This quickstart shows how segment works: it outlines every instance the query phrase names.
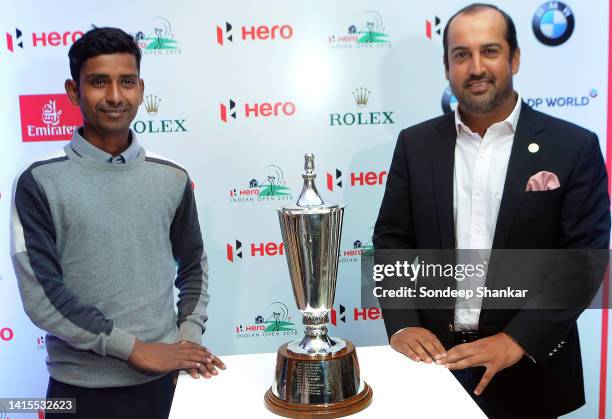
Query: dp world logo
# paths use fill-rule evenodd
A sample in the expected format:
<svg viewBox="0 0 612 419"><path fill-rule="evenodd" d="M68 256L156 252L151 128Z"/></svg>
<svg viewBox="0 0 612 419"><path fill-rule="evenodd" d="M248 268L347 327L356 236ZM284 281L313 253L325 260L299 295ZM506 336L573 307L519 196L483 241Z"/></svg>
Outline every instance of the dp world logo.
<svg viewBox="0 0 612 419"><path fill-rule="evenodd" d="M445 90L442 96L441 103L442 109L444 113L454 112L457 107L458 102L451 89L449 85Z"/></svg>
<svg viewBox="0 0 612 419"><path fill-rule="evenodd" d="M568 40L573 32L575 24L575 20L572 12L570 8L562 2L551 1L544 4L537 9L532 20L532 28L537 39L542 43L549 46L557 46L562 44Z"/></svg>

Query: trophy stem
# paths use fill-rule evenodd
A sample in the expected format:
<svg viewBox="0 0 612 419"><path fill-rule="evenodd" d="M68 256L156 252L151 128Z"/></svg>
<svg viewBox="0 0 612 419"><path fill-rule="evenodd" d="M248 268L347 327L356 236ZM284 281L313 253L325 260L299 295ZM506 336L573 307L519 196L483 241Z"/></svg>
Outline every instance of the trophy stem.
<svg viewBox="0 0 612 419"><path fill-rule="evenodd" d="M326 326L329 318L328 316L329 310L318 313L303 312L303 323L305 326L305 335L298 345L299 349L290 344L289 350L299 353L304 353L313 355L330 354L341 349L337 342L329 337L328 330Z"/></svg>

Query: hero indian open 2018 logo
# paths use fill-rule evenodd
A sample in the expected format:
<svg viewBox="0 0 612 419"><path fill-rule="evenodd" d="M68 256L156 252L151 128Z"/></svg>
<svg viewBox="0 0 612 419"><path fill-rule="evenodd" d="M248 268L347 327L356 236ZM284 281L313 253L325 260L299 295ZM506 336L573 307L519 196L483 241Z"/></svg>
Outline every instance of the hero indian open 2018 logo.
<svg viewBox="0 0 612 419"><path fill-rule="evenodd" d="M287 305L279 301L277 301L270 304L271 308L271 312L266 317L259 313L254 317L252 321L236 325L234 331L237 339L243 339L278 336L293 336L297 335L297 331L295 325L292 321L292 317L288 309Z"/></svg>
<svg viewBox="0 0 612 419"><path fill-rule="evenodd" d="M70 140L74 132L82 123L82 117L79 108L71 104L66 94L48 94L44 95L20 95L19 100L21 120L22 142L57 141L61 141Z"/></svg>

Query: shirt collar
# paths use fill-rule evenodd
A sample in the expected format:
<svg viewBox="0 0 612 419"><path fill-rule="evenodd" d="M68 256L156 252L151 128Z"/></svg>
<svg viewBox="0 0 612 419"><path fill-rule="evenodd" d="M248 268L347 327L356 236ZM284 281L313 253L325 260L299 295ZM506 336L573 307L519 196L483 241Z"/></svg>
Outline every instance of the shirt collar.
<svg viewBox="0 0 612 419"><path fill-rule="evenodd" d="M127 149L125 150L117 156L113 156L90 143L80 133L81 127L80 129L75 130L70 145L73 151L79 156L89 160L108 163L125 163L134 160L139 156L141 148L137 140L136 135L131 129L130 134L131 142Z"/></svg>
<svg viewBox="0 0 612 419"><path fill-rule="evenodd" d="M511 129L513 133L516 132L516 128L518 123L522 102L522 98L520 94L521 93L517 93L517 101L512 111L505 120L504 120L492 125L493 126L498 125L506 125ZM463 122L461 118L458 105L454 113L455 120L455 124L458 135L461 129L468 133L472 133L469 127L465 124Z"/></svg>

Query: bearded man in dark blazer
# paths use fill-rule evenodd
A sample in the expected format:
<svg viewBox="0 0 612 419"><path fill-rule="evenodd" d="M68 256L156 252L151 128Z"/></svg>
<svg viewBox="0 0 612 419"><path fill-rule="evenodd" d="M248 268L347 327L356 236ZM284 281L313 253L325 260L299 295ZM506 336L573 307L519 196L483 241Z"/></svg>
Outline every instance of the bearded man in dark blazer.
<svg viewBox="0 0 612 419"><path fill-rule="evenodd" d="M494 5L475 4L462 9L450 19L444 31L444 65L451 88L458 101L457 110L403 130L397 142L374 234L375 250L388 249L608 249L610 234L610 205L607 175L597 136L588 130L531 109L514 89L512 78L519 70L520 56L514 24L509 16ZM569 413L585 403L577 320L584 306L552 310L487 310L483 301L482 306L445 309L383 309L385 324L392 347L417 362L438 363L449 368L486 414L491 418L516 417L550 418Z"/></svg>

